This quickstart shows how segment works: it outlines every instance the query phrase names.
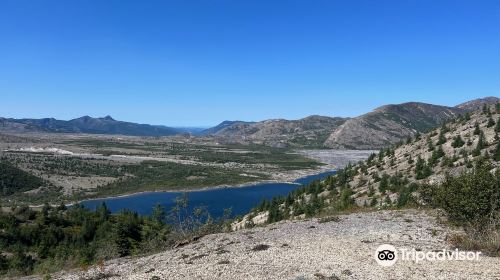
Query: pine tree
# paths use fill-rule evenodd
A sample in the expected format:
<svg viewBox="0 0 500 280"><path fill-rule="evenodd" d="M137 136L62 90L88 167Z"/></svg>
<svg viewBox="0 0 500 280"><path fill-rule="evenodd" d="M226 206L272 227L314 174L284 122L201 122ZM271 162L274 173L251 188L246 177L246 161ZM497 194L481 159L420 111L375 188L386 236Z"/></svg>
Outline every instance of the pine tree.
<svg viewBox="0 0 500 280"><path fill-rule="evenodd" d="M489 128L494 126L495 124L495 122L491 116L490 116L488 120L487 127Z"/></svg>
<svg viewBox="0 0 500 280"><path fill-rule="evenodd" d="M479 156L481 154L481 150L485 148L486 145L484 137L484 134L481 130L479 137L478 142L476 146L476 147L472 153L473 156Z"/></svg>
<svg viewBox="0 0 500 280"><path fill-rule="evenodd" d="M407 164L413 164L414 161L412 157L410 155L407 162L409 163Z"/></svg>
<svg viewBox="0 0 500 280"><path fill-rule="evenodd" d="M165 221L166 217L166 215L164 207L160 204L156 204L154 208L153 209L151 217L155 222L160 223Z"/></svg>
<svg viewBox="0 0 500 280"><path fill-rule="evenodd" d="M500 142L498 142L496 148L494 152L493 159L496 161L500 161Z"/></svg>
<svg viewBox="0 0 500 280"><path fill-rule="evenodd" d="M392 205L392 202L389 196L388 195L385 197L385 201L384 199L385 204L389 206Z"/></svg>
<svg viewBox="0 0 500 280"><path fill-rule="evenodd" d="M465 121L469 121L471 118L470 114L468 111L464 116Z"/></svg>
<svg viewBox="0 0 500 280"><path fill-rule="evenodd" d="M429 158L429 163L432 167L433 166L438 162L439 158L443 157L445 154L442 148L442 146L438 146L438 148L434 150L430 159Z"/></svg>
<svg viewBox="0 0 500 280"><path fill-rule="evenodd" d="M445 134L446 132L442 129L440 132L438 139L437 145L440 145L445 144L447 140L446 139Z"/></svg>
<svg viewBox="0 0 500 280"><path fill-rule="evenodd" d="M495 128L495 132L500 132L500 118L498 119L497 120Z"/></svg>
<svg viewBox="0 0 500 280"><path fill-rule="evenodd" d="M482 108L483 115L484 114L488 114L489 112L489 106L488 108L487 104L484 104Z"/></svg>
<svg viewBox="0 0 500 280"><path fill-rule="evenodd" d="M381 178L379 186L379 191L384 194L389 186L389 176L385 173L384 173Z"/></svg>
<svg viewBox="0 0 500 280"><path fill-rule="evenodd" d="M419 156L417 160L416 167L415 166L416 178L418 180L423 179L428 177L432 174L432 170L428 164Z"/></svg>
<svg viewBox="0 0 500 280"><path fill-rule="evenodd" d="M475 135L479 135L481 132L481 130L479 126L478 122L475 122L475 126L473 134Z"/></svg>
<svg viewBox="0 0 500 280"><path fill-rule="evenodd" d="M429 137L428 142L428 151L432 151L434 150L434 146L432 141Z"/></svg>
<svg viewBox="0 0 500 280"><path fill-rule="evenodd" d="M381 149L378 155L378 158L380 162L382 161L385 155L384 154L384 149Z"/></svg>
<svg viewBox="0 0 500 280"><path fill-rule="evenodd" d="M466 143L463 140L460 135L457 135L454 139L453 143L452 141L452 146L453 148L457 148L461 147Z"/></svg>

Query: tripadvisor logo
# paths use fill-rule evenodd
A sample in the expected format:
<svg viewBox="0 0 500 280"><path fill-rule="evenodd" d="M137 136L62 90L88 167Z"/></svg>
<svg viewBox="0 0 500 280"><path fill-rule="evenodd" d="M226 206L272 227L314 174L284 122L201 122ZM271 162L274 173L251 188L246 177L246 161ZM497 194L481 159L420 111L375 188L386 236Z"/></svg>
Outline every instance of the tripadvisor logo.
<svg viewBox="0 0 500 280"><path fill-rule="evenodd" d="M384 245L379 246L376 251L375 254L375 258L378 264L385 267L391 266L395 264L397 260L397 251L395 247L391 245L387 244L382 244Z"/></svg>
<svg viewBox="0 0 500 280"><path fill-rule="evenodd" d="M398 251L393 245L387 244L383 244L378 247L374 256L378 264L385 267L393 266L399 259L402 261L412 261L416 263L424 261L478 261L481 254L481 252L464 251L460 251L457 249L453 251L444 250L438 251L430 251L426 252L422 251L418 251L415 249L400 248Z"/></svg>

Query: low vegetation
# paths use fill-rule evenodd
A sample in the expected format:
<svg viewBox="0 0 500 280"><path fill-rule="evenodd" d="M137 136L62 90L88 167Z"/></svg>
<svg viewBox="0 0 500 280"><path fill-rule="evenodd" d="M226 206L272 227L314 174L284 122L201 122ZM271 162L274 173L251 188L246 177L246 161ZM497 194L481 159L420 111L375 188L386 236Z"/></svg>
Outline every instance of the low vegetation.
<svg viewBox="0 0 500 280"><path fill-rule="evenodd" d="M181 246L206 234L223 231L227 224L227 215L218 220L213 220L204 209L196 209L191 212L187 210L187 197L178 198L175 208L167 212L159 205L154 208L151 216L143 217L131 211L125 210L112 215L104 203L93 212L79 205L67 208L63 205L56 207L45 205L41 211L34 211L27 207L15 207L7 212L0 212L0 276L12 276L25 275L33 273L45 274L70 267L86 267L112 258L156 252L177 246Z"/></svg>
<svg viewBox="0 0 500 280"><path fill-rule="evenodd" d="M169 139L146 138L142 139L133 138L119 139L61 139L59 144L65 145L62 150L71 148L79 150L84 149L86 155L74 154L60 154L47 151L34 153L29 150L10 150L0 151L1 169L10 169L1 173L7 176L15 169L19 174L17 180L32 180L21 187L12 185L8 178L1 178L3 193L0 200L4 205L38 205L48 202L52 204L90 198L116 195L144 191L175 190L193 189L221 185L232 185L272 179L277 174L281 176L291 171L309 169L318 167L322 164L290 150L254 145L220 145L185 143ZM36 193L25 193L37 189ZM33 148L29 143L26 148ZM44 183L44 188L39 188Z"/></svg>
<svg viewBox="0 0 500 280"><path fill-rule="evenodd" d="M444 209L452 223L463 227L468 234L464 236L455 236L452 241L456 245L468 250L479 250L494 256L500 256L500 170L491 173L491 166L486 165L484 166L478 166L469 172L463 173L456 177L448 176L444 182L436 186L427 186L422 193L424 199L436 207Z"/></svg>
<svg viewBox="0 0 500 280"><path fill-rule="evenodd" d="M83 198L105 196L122 194L128 192L168 190L184 190L187 188L196 188L223 185L224 184L238 184L260 180L265 180L270 178L265 174L259 173L250 173L243 170L228 169L217 167L208 167L200 165L187 165L168 162L150 161L145 161L139 164L123 166L122 170L127 176L107 185L99 186L90 193L83 193L75 197Z"/></svg>

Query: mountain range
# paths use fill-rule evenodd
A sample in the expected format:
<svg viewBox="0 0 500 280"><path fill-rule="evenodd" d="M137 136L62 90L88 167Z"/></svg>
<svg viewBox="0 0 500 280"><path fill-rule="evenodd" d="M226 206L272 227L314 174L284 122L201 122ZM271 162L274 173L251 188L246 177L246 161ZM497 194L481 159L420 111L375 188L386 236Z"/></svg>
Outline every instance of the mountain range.
<svg viewBox="0 0 500 280"><path fill-rule="evenodd" d="M0 118L0 131L5 132L14 132L18 133L27 132L42 132L65 133L78 133L101 134L115 134L141 136L166 136L175 135L183 132L182 130L164 126L160 126L127 122L114 120L110 115L102 118L93 118L89 116L84 116L69 121L59 120L53 118L33 119L14 119Z"/></svg>
<svg viewBox="0 0 500 280"><path fill-rule="evenodd" d="M460 115L476 110L486 104L494 104L500 101L498 97L488 97L480 99L476 99L451 107L415 102L382 106L370 112L354 118L331 117L314 115L298 120L272 119L256 122L234 121L225 121L214 127L206 129L192 128L176 128L158 125L140 124L130 122L118 121L109 116L98 118L86 116L66 121L52 118L34 119L22 119L0 118L0 132L14 133L37 132L68 133L113 134L140 136L170 136L182 134L190 134L213 139L222 143L259 144L276 147L294 147L352 149L379 149L398 142L419 133L423 133L439 125L445 121L455 118Z"/></svg>
<svg viewBox="0 0 500 280"><path fill-rule="evenodd" d="M435 127L448 120L453 119L462 114L476 110L485 104L494 104L500 101L498 97L489 97L481 99L477 99L451 107L415 102L382 106L370 112L354 118L337 118L318 116L311 116L303 119L292 121L279 119L258 122L226 121L215 127L205 130L202 134L218 137L220 141L261 144L272 146L313 147L324 147L342 149L379 149L396 143L418 133L423 133Z"/></svg>

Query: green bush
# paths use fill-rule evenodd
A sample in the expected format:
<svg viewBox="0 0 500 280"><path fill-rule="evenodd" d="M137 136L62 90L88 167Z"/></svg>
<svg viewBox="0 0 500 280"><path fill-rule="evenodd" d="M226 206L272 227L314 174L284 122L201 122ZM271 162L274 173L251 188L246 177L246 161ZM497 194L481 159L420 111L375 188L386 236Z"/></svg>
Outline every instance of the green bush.
<svg viewBox="0 0 500 280"><path fill-rule="evenodd" d="M497 215L500 210L500 172L498 171L493 175L489 170L490 168L486 166L480 166L467 173L463 173L457 177L447 177L443 183L436 188L434 195L434 201L437 206L441 207L448 213L450 220L458 224L471 225L478 227L483 227L487 225L489 221Z"/></svg>

